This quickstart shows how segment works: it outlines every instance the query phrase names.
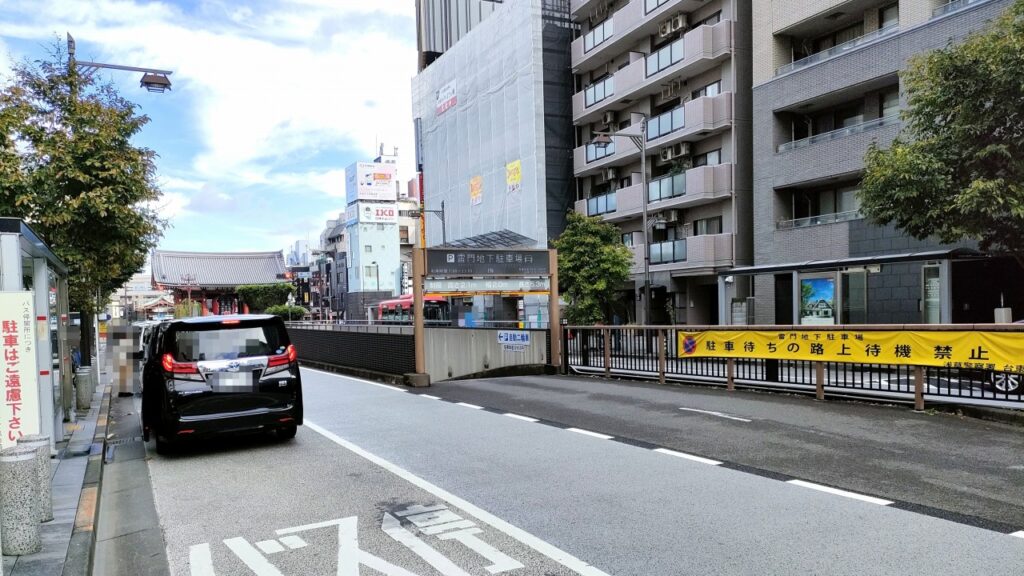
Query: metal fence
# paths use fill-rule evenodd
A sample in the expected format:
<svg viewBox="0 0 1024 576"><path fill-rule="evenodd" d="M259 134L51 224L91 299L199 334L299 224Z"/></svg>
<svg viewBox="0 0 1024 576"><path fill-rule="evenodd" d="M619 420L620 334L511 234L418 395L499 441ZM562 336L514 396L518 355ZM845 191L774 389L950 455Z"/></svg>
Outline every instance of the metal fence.
<svg viewBox="0 0 1024 576"><path fill-rule="evenodd" d="M1024 379L1019 374L975 369L794 360L699 358L681 357L676 345L679 333L690 328L612 327L565 327L563 331L563 372L715 385L781 389L815 393L821 399L826 394L859 396L891 401L914 402L920 409L925 401L980 405L1024 410Z"/></svg>

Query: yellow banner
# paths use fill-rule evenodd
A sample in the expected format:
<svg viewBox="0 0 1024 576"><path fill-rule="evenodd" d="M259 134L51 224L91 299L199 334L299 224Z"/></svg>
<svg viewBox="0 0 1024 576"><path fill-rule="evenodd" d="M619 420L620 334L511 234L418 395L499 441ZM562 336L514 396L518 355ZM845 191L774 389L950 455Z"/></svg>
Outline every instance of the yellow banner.
<svg viewBox="0 0 1024 576"><path fill-rule="evenodd" d="M507 164L506 165L506 175L507 193L517 193L521 188L522 173L521 172L521 160L516 160Z"/></svg>
<svg viewBox="0 0 1024 576"><path fill-rule="evenodd" d="M1024 373L1024 332L945 331L924 332L833 330L761 331L724 331L679 332L677 345L679 357L708 357L749 359L753 358L906 365L980 369Z"/></svg>

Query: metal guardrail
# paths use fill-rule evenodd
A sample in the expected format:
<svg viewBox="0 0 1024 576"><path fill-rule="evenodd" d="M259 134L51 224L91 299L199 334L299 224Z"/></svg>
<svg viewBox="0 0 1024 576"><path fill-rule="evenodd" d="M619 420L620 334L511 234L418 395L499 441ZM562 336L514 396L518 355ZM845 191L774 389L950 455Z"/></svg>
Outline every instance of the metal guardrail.
<svg viewBox="0 0 1024 576"><path fill-rule="evenodd" d="M851 40L777 68L775 74L777 76L838 56L856 48L872 43L881 38L889 35L899 30L898 25L892 25L878 29Z"/></svg>
<svg viewBox="0 0 1024 576"><path fill-rule="evenodd" d="M862 217L858 209L856 210L826 214L790 220L782 220L777 223L777 229L781 230L799 228L848 221L858 219Z"/></svg>
<svg viewBox="0 0 1024 576"><path fill-rule="evenodd" d="M834 140L900 122L899 115L891 115L881 117L851 126L842 128L819 134L806 138L784 143L778 146L778 152L780 153L795 149L806 147L816 143Z"/></svg>
<svg viewBox="0 0 1024 576"><path fill-rule="evenodd" d="M736 386L814 392L820 400L827 394L865 397L886 401L913 402L918 409L923 409L924 401L954 403L1024 410L1024 375L1012 373L974 369L794 360L743 359L680 357L675 345L679 332L692 332L694 327L564 327L562 332L563 344L563 372L622 377L726 386L729 390Z"/></svg>
<svg viewBox="0 0 1024 576"><path fill-rule="evenodd" d="M932 11L932 18L936 18L965 8L972 5L982 3L988 0L953 0L945 4L937 7Z"/></svg>

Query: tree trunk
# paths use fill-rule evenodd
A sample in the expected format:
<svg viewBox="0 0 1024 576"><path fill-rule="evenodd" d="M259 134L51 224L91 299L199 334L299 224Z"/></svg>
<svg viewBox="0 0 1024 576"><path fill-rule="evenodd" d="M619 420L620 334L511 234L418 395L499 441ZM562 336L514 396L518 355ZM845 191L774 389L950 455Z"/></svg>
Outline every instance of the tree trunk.
<svg viewBox="0 0 1024 576"><path fill-rule="evenodd" d="M81 358L81 366L91 366L91 360L93 345L93 314L84 311L80 313L80 343L79 350Z"/></svg>

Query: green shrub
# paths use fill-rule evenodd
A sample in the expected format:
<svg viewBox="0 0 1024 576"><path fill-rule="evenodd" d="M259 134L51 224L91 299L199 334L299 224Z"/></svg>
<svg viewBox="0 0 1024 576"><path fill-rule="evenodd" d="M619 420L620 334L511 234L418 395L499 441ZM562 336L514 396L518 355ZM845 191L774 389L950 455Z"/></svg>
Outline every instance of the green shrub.
<svg viewBox="0 0 1024 576"><path fill-rule="evenodd" d="M236 290L242 302L248 305L251 313L265 311L274 306L281 305L285 305L289 294L293 293L294 289L292 284L284 282L284 283L267 284L259 285L246 285L238 286Z"/></svg>
<svg viewBox="0 0 1024 576"><path fill-rule="evenodd" d="M275 315L285 320L301 320L308 310L301 306L290 306L286 304L281 304L268 307L263 311L267 314Z"/></svg>

